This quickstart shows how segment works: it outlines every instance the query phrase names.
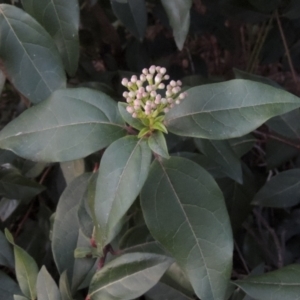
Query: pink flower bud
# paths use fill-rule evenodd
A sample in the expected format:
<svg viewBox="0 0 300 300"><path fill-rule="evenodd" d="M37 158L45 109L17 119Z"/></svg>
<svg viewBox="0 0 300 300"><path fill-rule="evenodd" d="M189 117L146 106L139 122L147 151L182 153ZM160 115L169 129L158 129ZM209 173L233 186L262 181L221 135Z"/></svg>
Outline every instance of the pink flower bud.
<svg viewBox="0 0 300 300"><path fill-rule="evenodd" d="M159 74L158 73L155 77L155 81L154 79L155 83L160 83L162 79L162 76Z"/></svg>
<svg viewBox="0 0 300 300"><path fill-rule="evenodd" d="M151 85L147 85L146 87L146 91L149 92L153 91L152 90L152 86Z"/></svg>
<svg viewBox="0 0 300 300"><path fill-rule="evenodd" d="M160 83L158 86L159 89L164 89L165 88L165 84L164 83Z"/></svg>
<svg viewBox="0 0 300 300"><path fill-rule="evenodd" d="M168 103L173 103L173 99L171 98L169 98L167 99Z"/></svg>
<svg viewBox="0 0 300 300"><path fill-rule="evenodd" d="M153 64L149 69L150 74L154 74L156 70L156 68Z"/></svg>
<svg viewBox="0 0 300 300"><path fill-rule="evenodd" d="M121 82L122 85L126 87L128 84L128 79L127 78L123 78Z"/></svg>
<svg viewBox="0 0 300 300"><path fill-rule="evenodd" d="M137 80L136 83L137 86L140 87L142 86L143 82L141 80Z"/></svg>
<svg viewBox="0 0 300 300"><path fill-rule="evenodd" d="M179 80L178 79L177 84L178 86L182 86L182 82Z"/></svg>
<svg viewBox="0 0 300 300"><path fill-rule="evenodd" d="M127 106L126 109L129 114L130 112L130 114L134 112L134 108L130 106Z"/></svg>
<svg viewBox="0 0 300 300"><path fill-rule="evenodd" d="M133 113L132 116L133 118L137 118L138 114L137 116L137 113Z"/></svg>
<svg viewBox="0 0 300 300"><path fill-rule="evenodd" d="M165 67L164 69L163 66L160 70L160 74L164 75L166 72L167 71Z"/></svg>
<svg viewBox="0 0 300 300"><path fill-rule="evenodd" d="M143 74L146 75L148 74L148 69L144 68L142 71Z"/></svg>
<svg viewBox="0 0 300 300"><path fill-rule="evenodd" d="M167 99L166 98L162 98L161 101L162 104L167 104Z"/></svg>
<svg viewBox="0 0 300 300"><path fill-rule="evenodd" d="M173 79L170 83L171 86L174 87L176 86L176 83Z"/></svg>
<svg viewBox="0 0 300 300"><path fill-rule="evenodd" d="M137 76L135 75L134 74L131 78L131 82L134 83L136 83L137 79Z"/></svg>
<svg viewBox="0 0 300 300"><path fill-rule="evenodd" d="M165 75L164 78L164 80L169 80L170 78L170 76L169 75Z"/></svg>
<svg viewBox="0 0 300 300"><path fill-rule="evenodd" d="M180 100L177 99L175 102L178 106L180 104Z"/></svg>
<svg viewBox="0 0 300 300"><path fill-rule="evenodd" d="M166 92L166 96L168 97L172 96L172 91L168 90Z"/></svg>
<svg viewBox="0 0 300 300"><path fill-rule="evenodd" d="M140 100L134 100L134 105L136 106L140 106L141 102Z"/></svg>
<svg viewBox="0 0 300 300"><path fill-rule="evenodd" d="M169 108L165 108L164 110L164 114L165 113L169 112Z"/></svg>
<svg viewBox="0 0 300 300"><path fill-rule="evenodd" d="M146 77L147 80L150 81L153 79L153 75L152 74L148 74Z"/></svg>
<svg viewBox="0 0 300 300"><path fill-rule="evenodd" d="M146 79L146 76L143 74L140 75L140 79L143 83Z"/></svg>
<svg viewBox="0 0 300 300"><path fill-rule="evenodd" d="M128 96L128 92L124 91L126 92L122 92L124 93L122 94L124 98L127 98Z"/></svg>
<svg viewBox="0 0 300 300"><path fill-rule="evenodd" d="M138 90L139 93L144 93L145 92L145 88L144 87L140 87Z"/></svg>
<svg viewBox="0 0 300 300"><path fill-rule="evenodd" d="M153 103L149 100L147 101L146 102L146 106L152 105L150 104Z"/></svg>
<svg viewBox="0 0 300 300"><path fill-rule="evenodd" d="M179 99L183 100L186 96L186 93L182 93L179 95Z"/></svg>
<svg viewBox="0 0 300 300"><path fill-rule="evenodd" d="M144 92L143 94L142 92L142 97L145 98L148 96L148 93Z"/></svg>
<svg viewBox="0 0 300 300"><path fill-rule="evenodd" d="M156 91L151 91L150 95L152 96L150 97L156 97L157 94Z"/></svg>

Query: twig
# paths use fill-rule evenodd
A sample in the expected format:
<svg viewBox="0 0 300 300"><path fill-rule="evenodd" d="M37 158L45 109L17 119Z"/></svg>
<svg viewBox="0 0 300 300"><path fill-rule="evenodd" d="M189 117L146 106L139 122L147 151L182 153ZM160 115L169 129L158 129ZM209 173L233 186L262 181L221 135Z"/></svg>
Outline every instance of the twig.
<svg viewBox="0 0 300 300"><path fill-rule="evenodd" d="M288 61L288 63L292 73L293 79L297 87L297 79L295 70L292 61L289 49L287 43L286 39L282 26L278 12L278 10L276 10L275 13L275 15L278 26L280 33L284 46L286 54ZM297 89L298 91L298 86Z"/></svg>
<svg viewBox="0 0 300 300"><path fill-rule="evenodd" d="M248 275L249 273L250 275L250 271L245 260L239 247L237 243L236 242L235 240L234 243L234 244L238 254L244 267L244 268Z"/></svg>

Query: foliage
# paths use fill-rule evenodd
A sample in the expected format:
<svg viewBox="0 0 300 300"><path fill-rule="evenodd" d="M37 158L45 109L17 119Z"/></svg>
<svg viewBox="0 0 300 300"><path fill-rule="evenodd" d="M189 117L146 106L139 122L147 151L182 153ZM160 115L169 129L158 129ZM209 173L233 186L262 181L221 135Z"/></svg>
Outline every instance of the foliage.
<svg viewBox="0 0 300 300"><path fill-rule="evenodd" d="M119 299L168 300L199 299L203 300L296 299L300 295L299 264L299 157L300 141L298 76L300 7L298 1L218 0L211 1L163 0L24 0L20 1L0 1L0 86L5 110L12 109L7 115L1 114L0 153L0 300L84 300L115 300ZM294 86L263 76L265 71L279 65L292 80Z"/></svg>

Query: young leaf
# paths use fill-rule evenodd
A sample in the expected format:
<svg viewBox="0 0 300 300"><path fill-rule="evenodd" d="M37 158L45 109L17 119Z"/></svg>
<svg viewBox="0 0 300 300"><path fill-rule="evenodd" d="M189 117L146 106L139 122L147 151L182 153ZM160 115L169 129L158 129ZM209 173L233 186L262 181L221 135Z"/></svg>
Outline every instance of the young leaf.
<svg viewBox="0 0 300 300"><path fill-rule="evenodd" d="M25 11L33 17L46 29L53 39L62 58L65 68L71 77L75 74L77 67L79 55L79 39L78 35L79 21L79 9L78 0L21 0Z"/></svg>
<svg viewBox="0 0 300 300"><path fill-rule="evenodd" d="M21 294L21 290L20 289L16 282L12 279L6 274L4 272L0 271L0 300L13 300L14 297L12 296L15 294Z"/></svg>
<svg viewBox="0 0 300 300"><path fill-rule="evenodd" d="M15 244L13 237L9 231L5 228L5 235L9 242L13 245L14 249L16 276L20 287L23 293L28 299L35 300L37 295L36 288L36 284L38 273L38 267L34 259L24 250Z"/></svg>
<svg viewBox="0 0 300 300"><path fill-rule="evenodd" d="M197 164L189 160L177 157L172 157L168 160L156 161L152 164L148 178L141 192L141 203L146 223L153 237L161 243L183 269L187 275L198 297L204 300L220 300L224 298L231 272L233 248L233 242L229 219L226 209L222 193L211 176Z"/></svg>
<svg viewBox="0 0 300 300"><path fill-rule="evenodd" d="M42 26L29 15L15 6L4 4L0 4L0 56L9 79L16 88L28 99L35 104L48 98L53 91L66 87L66 78L60 56L56 47L52 39Z"/></svg>
<svg viewBox="0 0 300 300"><path fill-rule="evenodd" d="M164 135L161 131L155 131L149 138L148 140L148 144L151 150L155 153L159 155L164 158L168 159L169 157L168 149Z"/></svg>
<svg viewBox="0 0 300 300"><path fill-rule="evenodd" d="M61 299L64 300L74 300L72 296L71 290L70 287L68 278L67 271L65 271L61 274L59 282L59 290L61 295Z"/></svg>
<svg viewBox="0 0 300 300"><path fill-rule="evenodd" d="M205 139L195 139L195 143L200 152L201 152L221 166L222 172L239 183L242 184L243 181L242 174L241 162L231 147L228 141L211 140Z"/></svg>
<svg viewBox="0 0 300 300"><path fill-rule="evenodd" d="M298 298L300 293L300 266L295 264L296 265L290 265L275 271L255 276L250 276L246 279L240 280L233 282L247 293L247 294L255 299L272 300L294 300Z"/></svg>
<svg viewBox="0 0 300 300"><path fill-rule="evenodd" d="M115 14L120 20L127 28L137 39L142 40L145 34L147 23L147 12L146 7L145 0L111 0L112 8Z"/></svg>
<svg viewBox="0 0 300 300"><path fill-rule="evenodd" d="M199 86L189 89L187 98L179 105L170 110L166 115L165 124L168 130L173 133L184 136L212 139L224 139L238 137L247 134L261 125L266 121L274 116L279 115L300 107L300 99L297 97L285 91L260 83L247 80L237 79L225 82Z"/></svg>
<svg viewBox="0 0 300 300"><path fill-rule="evenodd" d="M68 161L84 157L107 146L115 140L125 135L124 124L117 110L117 106L115 102L105 94L91 89L83 88L76 88L59 90L53 93L50 98L35 106L28 109L17 118L7 125L0 133L0 147L6 149L10 149L18 155L34 161L46 161L50 162L59 161Z"/></svg>
<svg viewBox="0 0 300 300"><path fill-rule="evenodd" d="M102 157L96 189L96 195L94 205L94 210L97 222L96 231L98 249L102 249L109 241L107 240L111 232L125 214L138 195L147 177L149 169L151 157L151 153L146 140L137 138L133 136L129 136L118 140L109 146Z"/></svg>
<svg viewBox="0 0 300 300"><path fill-rule="evenodd" d="M300 202L300 169L292 169L280 173L269 180L258 192L253 199L252 204L260 205L266 207L274 207L281 208L290 207L296 205Z"/></svg>
<svg viewBox="0 0 300 300"><path fill-rule="evenodd" d="M9 267L14 269L15 266L14 261L14 256L11 248L4 234L0 230L0 265L3 266Z"/></svg>
<svg viewBox="0 0 300 300"><path fill-rule="evenodd" d="M176 44L179 50L182 50L187 35L189 30L190 22L190 9L192 5L192 0L175 0L171 1L167 0L161 0L162 4L164 7L168 16L170 25L171 25Z"/></svg>
<svg viewBox="0 0 300 300"><path fill-rule="evenodd" d="M160 255L145 253L132 253L128 254L125 254L115 259L107 264L99 271L95 274L90 285L89 294L89 299L94 300L111 299L109 300L128 299L133 299L139 297L156 284L167 269L171 265L172 261L170 258Z"/></svg>
<svg viewBox="0 0 300 300"><path fill-rule="evenodd" d="M43 266L40 271L37 278L37 287L36 285L38 299L49 300L61 300L60 293L58 288L55 282L45 267L46 266Z"/></svg>
<svg viewBox="0 0 300 300"><path fill-rule="evenodd" d="M125 122L134 128L138 130L142 130L145 126L141 123L140 119L134 118L132 117L130 113L127 112L126 107L127 106L126 103L119 102L118 104L118 108L121 115Z"/></svg>
<svg viewBox="0 0 300 300"><path fill-rule="evenodd" d="M69 278L72 278L75 258L74 257L74 251L77 246L79 230L79 225L77 217L77 212L78 206L81 200L85 195L88 184L91 174L85 173L77 178L69 184L59 199L54 221L52 239L52 249L55 263L59 272L62 273L66 270L68 273Z"/></svg>

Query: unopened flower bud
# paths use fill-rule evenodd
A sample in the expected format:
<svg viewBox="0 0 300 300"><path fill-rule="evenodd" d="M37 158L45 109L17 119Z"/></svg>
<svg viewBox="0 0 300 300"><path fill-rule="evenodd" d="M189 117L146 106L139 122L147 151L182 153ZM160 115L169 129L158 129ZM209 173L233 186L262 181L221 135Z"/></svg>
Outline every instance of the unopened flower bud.
<svg viewBox="0 0 300 300"><path fill-rule="evenodd" d="M174 87L176 86L176 83L173 79L170 83L171 86Z"/></svg>
<svg viewBox="0 0 300 300"><path fill-rule="evenodd" d="M169 80L170 78L170 76L169 75L165 75L164 78L165 80Z"/></svg>
<svg viewBox="0 0 300 300"><path fill-rule="evenodd" d="M146 77L147 80L150 81L153 79L153 75L152 74L148 74Z"/></svg>
<svg viewBox="0 0 300 300"><path fill-rule="evenodd" d="M151 91L150 95L152 96L150 97L155 97L157 95L156 91Z"/></svg>
<svg viewBox="0 0 300 300"><path fill-rule="evenodd" d="M141 80L137 80L136 83L137 86L140 87L142 86L143 82Z"/></svg>
<svg viewBox="0 0 300 300"><path fill-rule="evenodd" d="M154 79L155 83L160 83L162 79L162 76L159 74L158 73L155 77L155 81Z"/></svg>
<svg viewBox="0 0 300 300"><path fill-rule="evenodd" d="M156 68L153 64L149 69L150 74L154 74L156 70Z"/></svg>
<svg viewBox="0 0 300 300"><path fill-rule="evenodd" d="M175 102L178 106L180 104L180 100L177 99Z"/></svg>
<svg viewBox="0 0 300 300"><path fill-rule="evenodd" d="M130 114L134 112L134 108L130 106L127 106L126 109L129 114L130 112Z"/></svg>
<svg viewBox="0 0 300 300"><path fill-rule="evenodd" d="M158 86L159 89L164 89L165 88L165 84L164 83L160 83Z"/></svg>
<svg viewBox="0 0 300 300"><path fill-rule="evenodd" d="M137 113L133 113L132 116L133 118L137 118L138 114L137 116Z"/></svg>
<svg viewBox="0 0 300 300"><path fill-rule="evenodd" d="M140 79L143 83L146 79L146 75L142 74L140 75Z"/></svg>
<svg viewBox="0 0 300 300"><path fill-rule="evenodd" d="M152 87L153 86L150 85L146 86L146 90L147 92L151 92L152 91Z"/></svg>
<svg viewBox="0 0 300 300"><path fill-rule="evenodd" d="M182 86L182 82L179 80L178 79L177 84L178 86Z"/></svg>
<svg viewBox="0 0 300 300"><path fill-rule="evenodd" d="M164 75L166 72L167 71L166 68L162 67L160 70L160 74Z"/></svg>
<svg viewBox="0 0 300 300"><path fill-rule="evenodd" d="M165 113L169 112L169 108L165 108L164 110L164 114Z"/></svg>
<svg viewBox="0 0 300 300"><path fill-rule="evenodd" d="M141 103L141 101L139 100L134 100L134 104L135 106L139 106Z"/></svg>
<svg viewBox="0 0 300 300"><path fill-rule="evenodd" d="M122 94L124 98L127 98L128 96L128 92L124 91L126 92L122 92L124 93Z"/></svg>
<svg viewBox="0 0 300 300"><path fill-rule="evenodd" d="M148 74L148 69L144 68L142 71L143 74L146 75Z"/></svg>
<svg viewBox="0 0 300 300"><path fill-rule="evenodd" d="M179 95L179 99L183 100L186 96L186 93L182 93Z"/></svg>
<svg viewBox="0 0 300 300"><path fill-rule="evenodd" d="M126 87L128 84L128 79L127 78L123 78L121 82L122 85Z"/></svg>
<svg viewBox="0 0 300 300"><path fill-rule="evenodd" d="M134 74L131 78L131 82L134 83L136 83L137 79L137 76L135 75Z"/></svg>

